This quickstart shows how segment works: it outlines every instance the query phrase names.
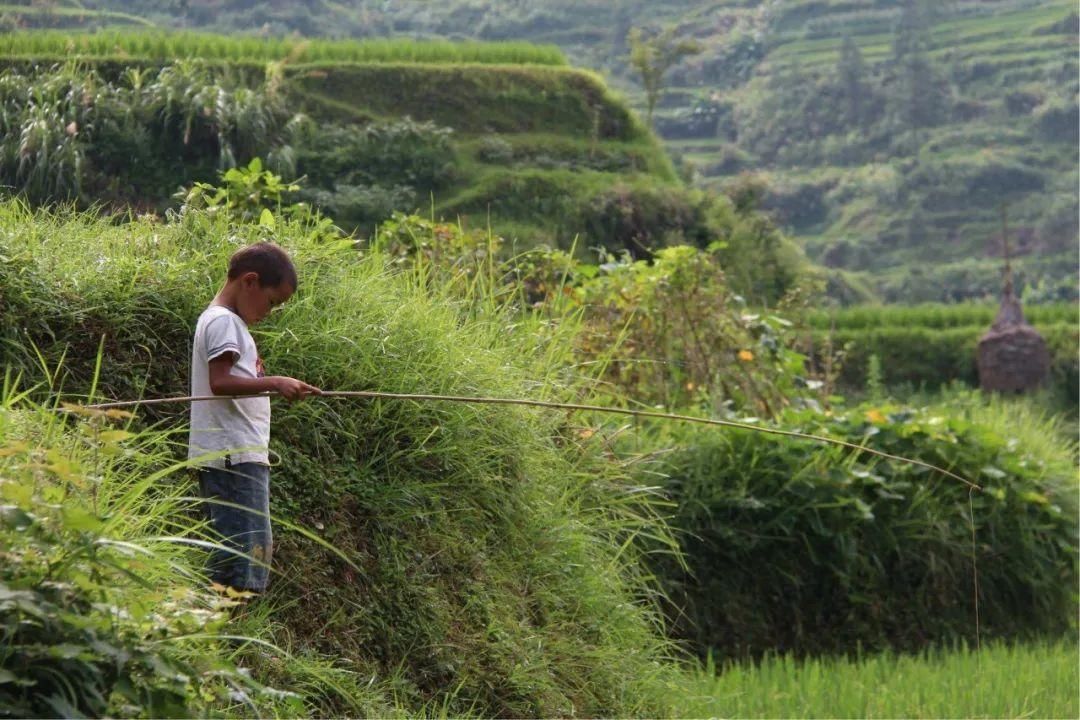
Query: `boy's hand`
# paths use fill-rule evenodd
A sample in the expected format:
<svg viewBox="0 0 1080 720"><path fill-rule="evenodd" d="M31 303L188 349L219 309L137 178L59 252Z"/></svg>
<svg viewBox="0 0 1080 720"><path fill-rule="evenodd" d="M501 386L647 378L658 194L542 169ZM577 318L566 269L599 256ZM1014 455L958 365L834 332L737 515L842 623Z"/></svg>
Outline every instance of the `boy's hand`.
<svg viewBox="0 0 1080 720"><path fill-rule="evenodd" d="M282 396L290 402L294 402L307 396L312 394L317 395L321 395L322 391L316 387L296 379L290 377L280 376L273 377L273 388Z"/></svg>

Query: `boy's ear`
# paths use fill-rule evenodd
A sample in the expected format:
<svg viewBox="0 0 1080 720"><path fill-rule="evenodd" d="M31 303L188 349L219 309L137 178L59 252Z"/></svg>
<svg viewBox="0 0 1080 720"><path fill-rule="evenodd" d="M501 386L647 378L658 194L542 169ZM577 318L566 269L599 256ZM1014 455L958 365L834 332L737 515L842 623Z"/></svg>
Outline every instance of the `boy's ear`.
<svg viewBox="0 0 1080 720"><path fill-rule="evenodd" d="M244 273L240 277L241 283L246 286L259 285L260 281L260 277L258 273L254 271L249 271Z"/></svg>

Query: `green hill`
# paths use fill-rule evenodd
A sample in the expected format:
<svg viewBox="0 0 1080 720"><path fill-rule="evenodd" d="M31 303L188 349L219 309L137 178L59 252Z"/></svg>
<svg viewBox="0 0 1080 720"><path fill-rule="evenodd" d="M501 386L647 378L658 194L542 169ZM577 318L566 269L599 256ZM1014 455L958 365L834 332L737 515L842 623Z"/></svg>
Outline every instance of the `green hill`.
<svg viewBox="0 0 1080 720"><path fill-rule="evenodd" d="M686 192L658 141L594 73L569 67L559 49L515 43L265 41L209 35L110 31L94 34L42 31L0 34L0 62L3 66L0 171L4 183L39 203L67 200L161 210L171 206L177 186L216 179L217 171L260 157L285 178L302 176L303 198L320 206L339 224L365 233L395 210L429 212L470 225L488 226L519 243L570 247L580 235L582 246L629 247L635 238L589 234L610 193Z"/></svg>
<svg viewBox="0 0 1080 720"><path fill-rule="evenodd" d="M998 283L1001 206L1007 205L1024 284L1031 299L1075 298L1077 223L1077 17L1075 4L1061 0L995 0L937 5L918 0L803 0L781 3L721 0L499 2L332 2L276 3L254 9L235 2L196 0L179 3L86 1L85 9L127 13L164 25L279 34L515 39L559 45L574 63L604 71L612 85L636 94L638 85L626 61L626 33L632 26L668 27L701 43L702 52L684 60L669 73L655 123L671 149L692 168L702 186L726 187L749 171L765 184L764 206L805 245L810 257L834 268L850 284L868 283L887 300L952 300L992 294Z"/></svg>

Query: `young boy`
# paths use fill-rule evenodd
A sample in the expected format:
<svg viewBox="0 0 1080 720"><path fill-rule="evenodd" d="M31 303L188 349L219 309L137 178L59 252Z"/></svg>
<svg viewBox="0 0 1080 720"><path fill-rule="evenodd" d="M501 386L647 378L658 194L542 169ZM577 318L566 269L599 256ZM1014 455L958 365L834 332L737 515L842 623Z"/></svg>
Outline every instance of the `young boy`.
<svg viewBox="0 0 1080 720"><path fill-rule="evenodd" d="M198 461L201 497L215 498L241 507L204 503L213 530L224 539L224 544L242 555L216 550L209 559L211 580L242 591L260 593L266 589L272 546L269 512L269 463L270 397L192 401L190 412L189 458ZM273 308L285 302L296 291L298 281L294 265L285 251L274 243L262 242L238 250L229 260L227 281L197 321L192 352L191 395L249 395L271 391L279 393L291 402L321 390L299 380L281 376L264 376L262 363L248 327L264 319Z"/></svg>

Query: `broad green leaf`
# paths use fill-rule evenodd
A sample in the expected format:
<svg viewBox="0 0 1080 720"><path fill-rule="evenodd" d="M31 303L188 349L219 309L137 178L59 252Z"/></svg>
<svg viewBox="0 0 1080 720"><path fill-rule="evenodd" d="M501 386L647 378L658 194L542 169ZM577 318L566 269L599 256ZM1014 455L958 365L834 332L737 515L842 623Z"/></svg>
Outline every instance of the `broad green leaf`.
<svg viewBox="0 0 1080 720"><path fill-rule="evenodd" d="M84 508L77 506L63 507L62 514L65 527L70 530L91 532L99 530L103 524L100 519Z"/></svg>

